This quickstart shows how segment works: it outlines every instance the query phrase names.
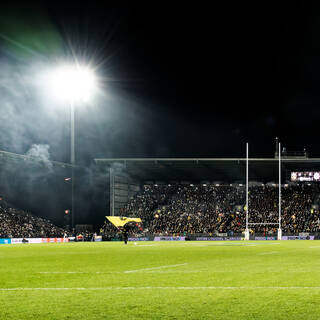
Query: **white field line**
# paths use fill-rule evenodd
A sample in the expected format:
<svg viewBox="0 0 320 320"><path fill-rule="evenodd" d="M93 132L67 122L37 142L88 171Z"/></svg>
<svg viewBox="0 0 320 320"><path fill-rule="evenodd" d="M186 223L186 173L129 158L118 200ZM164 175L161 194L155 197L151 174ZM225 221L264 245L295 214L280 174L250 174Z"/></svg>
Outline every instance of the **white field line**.
<svg viewBox="0 0 320 320"><path fill-rule="evenodd" d="M79 272L75 271L75 272L59 271L55 271L51 272L50 271L46 272L38 272L38 274L120 274L125 272L115 271L111 271L99 272L101 271L93 272Z"/></svg>
<svg viewBox="0 0 320 320"><path fill-rule="evenodd" d="M320 246L311 246L308 248L320 248Z"/></svg>
<svg viewBox="0 0 320 320"><path fill-rule="evenodd" d="M183 270L175 271L158 270L154 271L150 271L145 273L150 274L156 273L159 274L170 274L174 273L179 274L183 274L202 273L207 273L211 274L220 273L235 273L233 274L242 273L248 273L248 271L247 270L239 271L231 271L213 270L215 271L209 270ZM302 273L300 274L312 273L316 274L320 273L320 271L287 271L287 270L284 272L289 273ZM284 271L279 271L275 270L273 271L268 271L254 272L250 271L249 273L254 274L260 274L273 273L273 274L277 273L281 273Z"/></svg>
<svg viewBox="0 0 320 320"><path fill-rule="evenodd" d="M168 265L156 267L149 268L145 268L134 270L123 271L125 272L123 273L133 273L143 271L141 272L145 271L161 269L168 268L172 268L186 265L189 263L184 263L182 264Z"/></svg>
<svg viewBox="0 0 320 320"><path fill-rule="evenodd" d="M153 274L153 273L166 274L175 273L179 274L184 273L188 274L189 273L208 273L212 274L217 273L248 273L248 270L233 270L229 271L223 270L146 270L146 273ZM37 274L119 274L128 273L125 271L99 271L95 272L37 272ZM286 270L286 273L313 273L317 274L320 273L320 271L313 271L315 270L310 271L302 270L304 271L294 270ZM280 273L283 271L273 270L267 270L269 271L263 270L265 271L258 272L254 272L250 271L250 273L258 274L265 273Z"/></svg>
<svg viewBox="0 0 320 320"><path fill-rule="evenodd" d="M280 253L277 251L272 251L270 252L265 252L259 253L256 255L268 255Z"/></svg>
<svg viewBox="0 0 320 320"><path fill-rule="evenodd" d="M175 287L147 286L142 287L91 287L87 288L83 287L63 288L25 288L21 287L15 288L0 288L0 291L53 291L65 291L69 290L82 291L92 291L115 290L146 290L150 289L161 290L255 290L259 289L266 290L286 290L309 289L313 289L320 290L320 286L258 286L187 286Z"/></svg>
<svg viewBox="0 0 320 320"><path fill-rule="evenodd" d="M83 274L88 272L79 272L75 271L73 272L37 272L40 274Z"/></svg>
<svg viewBox="0 0 320 320"><path fill-rule="evenodd" d="M135 270L129 270L120 272L120 271L100 272L84 272L70 271L72 272L64 271L55 271L49 272L51 271L43 272L37 272L40 274L111 274L118 273L116 274L123 273L131 273L156 270L168 268L172 268L186 265L189 263L184 263L182 264L168 265L156 267L139 269Z"/></svg>

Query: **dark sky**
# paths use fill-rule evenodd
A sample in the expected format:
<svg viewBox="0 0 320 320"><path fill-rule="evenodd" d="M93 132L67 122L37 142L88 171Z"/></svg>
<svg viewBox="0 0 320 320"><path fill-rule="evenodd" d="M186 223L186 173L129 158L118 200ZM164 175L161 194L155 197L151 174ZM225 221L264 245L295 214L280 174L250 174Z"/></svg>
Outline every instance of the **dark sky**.
<svg viewBox="0 0 320 320"><path fill-rule="evenodd" d="M61 5L55 2L40 5L16 6L10 5L5 7L19 11L19 15L28 17L32 13L47 18L63 40L65 52L72 52L79 57L93 60L100 67L96 70L103 79L103 89L109 96L91 109L78 109L77 114L77 159L89 161L95 157L198 157L243 156L245 152L245 142L249 142L251 156L273 156L275 136L279 136L282 143L291 151L302 150L305 146L312 156L319 156L317 133L317 122L319 118L320 30L320 9L303 2L278 5L262 4L198 4L153 2L143 3L102 4L92 1L86 4L68 2ZM42 136L49 136L45 142L38 138L37 143L49 143L54 160L68 160L68 139L60 138L59 143L50 140L50 135L46 131ZM63 120L68 126L68 117Z"/></svg>

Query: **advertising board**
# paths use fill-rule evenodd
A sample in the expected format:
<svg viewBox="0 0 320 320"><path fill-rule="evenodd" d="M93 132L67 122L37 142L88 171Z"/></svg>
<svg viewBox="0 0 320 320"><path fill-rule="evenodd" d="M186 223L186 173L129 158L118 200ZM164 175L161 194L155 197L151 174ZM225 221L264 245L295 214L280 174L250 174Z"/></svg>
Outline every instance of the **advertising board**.
<svg viewBox="0 0 320 320"><path fill-rule="evenodd" d="M154 239L154 241L185 241L185 236L156 236Z"/></svg>
<svg viewBox="0 0 320 320"><path fill-rule="evenodd" d="M0 240L0 244L10 244L11 243L11 239L7 238L1 238Z"/></svg>
<svg viewBox="0 0 320 320"><path fill-rule="evenodd" d="M69 242L69 239L67 238L12 238L11 240L11 244L15 244L30 243L54 243Z"/></svg>
<svg viewBox="0 0 320 320"><path fill-rule="evenodd" d="M139 241L148 241L152 240L148 237L130 237L129 236L128 241L136 241L134 242Z"/></svg>
<svg viewBox="0 0 320 320"><path fill-rule="evenodd" d="M241 239L241 237L198 237L194 240L199 241L223 241L227 240L234 241L240 241Z"/></svg>
<svg viewBox="0 0 320 320"><path fill-rule="evenodd" d="M255 235L254 240L277 240L277 237L273 236L256 236Z"/></svg>
<svg viewBox="0 0 320 320"><path fill-rule="evenodd" d="M282 240L314 240L314 236L282 236Z"/></svg>
<svg viewBox="0 0 320 320"><path fill-rule="evenodd" d="M41 238L41 242L44 243L58 243L69 242L69 239L67 238Z"/></svg>

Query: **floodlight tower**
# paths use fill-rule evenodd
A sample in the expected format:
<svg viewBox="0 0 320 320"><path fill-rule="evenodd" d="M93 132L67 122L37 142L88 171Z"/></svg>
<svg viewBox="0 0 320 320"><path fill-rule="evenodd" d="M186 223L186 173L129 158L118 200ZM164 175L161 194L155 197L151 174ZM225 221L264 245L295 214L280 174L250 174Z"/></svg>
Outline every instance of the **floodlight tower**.
<svg viewBox="0 0 320 320"><path fill-rule="evenodd" d="M67 102L70 108L70 121L71 125L70 146L70 158L72 174L71 184L72 182L71 193L71 206L72 228L74 228L75 213L74 200L74 191L75 181L74 177L75 155L75 106L82 102L88 102L90 99L96 87L96 78L93 71L89 68L78 64L72 65L62 65L57 68L50 74L49 83L50 88L54 97Z"/></svg>

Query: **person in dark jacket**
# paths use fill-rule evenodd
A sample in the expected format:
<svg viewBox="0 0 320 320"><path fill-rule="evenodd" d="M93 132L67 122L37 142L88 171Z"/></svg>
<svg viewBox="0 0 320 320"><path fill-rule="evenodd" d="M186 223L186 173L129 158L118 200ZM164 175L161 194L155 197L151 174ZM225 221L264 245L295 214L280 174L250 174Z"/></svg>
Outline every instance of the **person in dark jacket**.
<svg viewBox="0 0 320 320"><path fill-rule="evenodd" d="M126 226L126 225L122 227L121 226L120 231L121 231L123 240L126 245L128 241L129 226Z"/></svg>

